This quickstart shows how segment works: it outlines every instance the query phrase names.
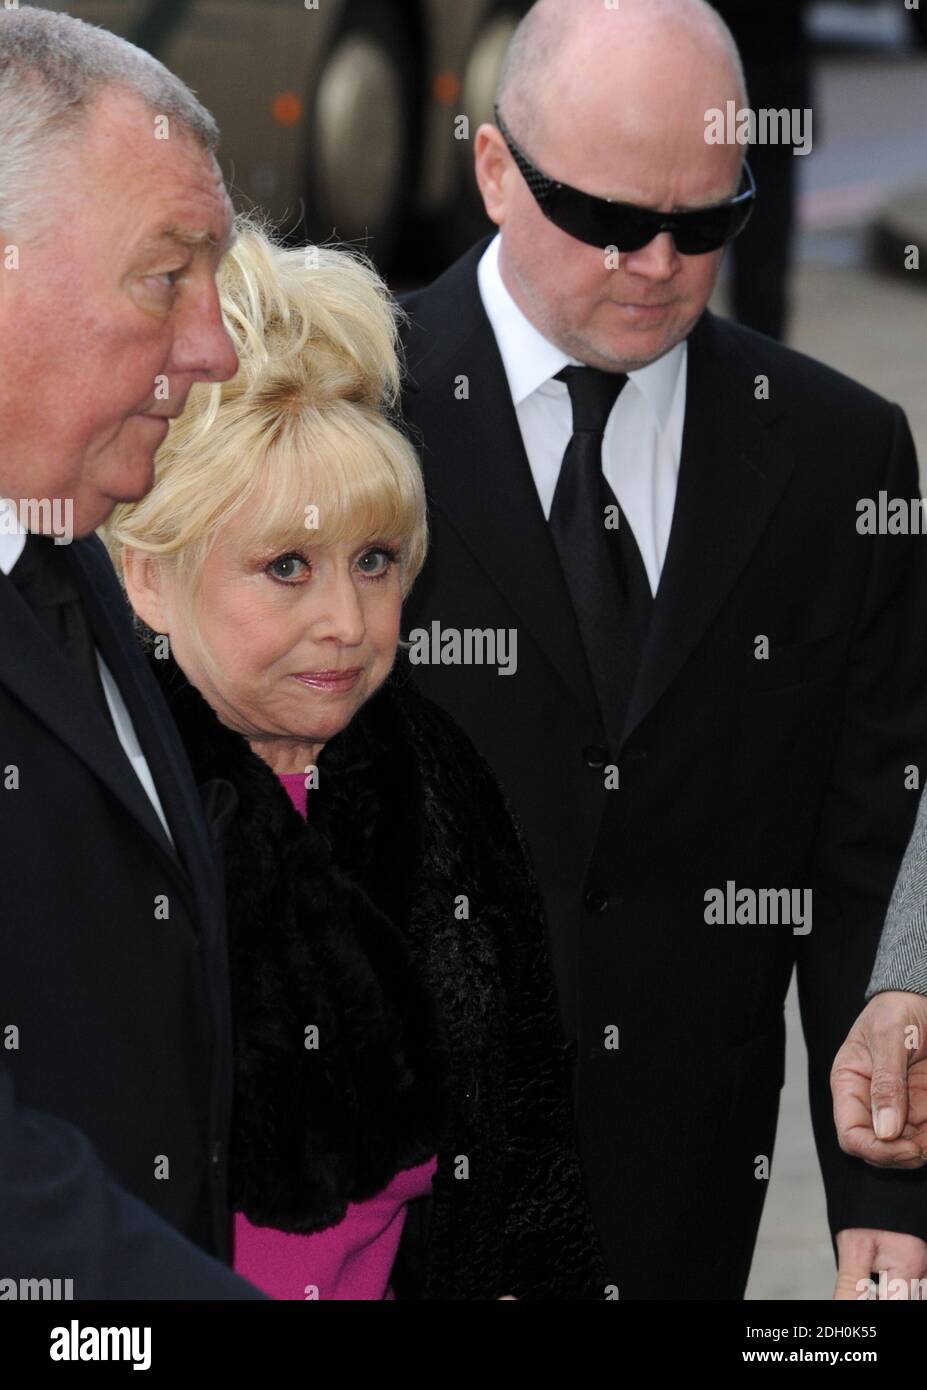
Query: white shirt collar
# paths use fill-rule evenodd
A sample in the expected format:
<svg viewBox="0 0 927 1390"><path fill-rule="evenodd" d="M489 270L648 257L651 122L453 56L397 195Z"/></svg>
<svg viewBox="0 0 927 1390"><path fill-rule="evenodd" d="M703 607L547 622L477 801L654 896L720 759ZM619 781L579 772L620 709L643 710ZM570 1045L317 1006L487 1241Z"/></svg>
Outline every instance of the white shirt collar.
<svg viewBox="0 0 927 1390"><path fill-rule="evenodd" d="M17 511L11 500L0 497L0 569L5 575L9 575L19 559L25 546L26 538L25 532L20 529Z"/></svg>
<svg viewBox="0 0 927 1390"><path fill-rule="evenodd" d="M481 258L478 267L478 284L482 300L498 344L514 404L518 406L566 365L582 365L548 340L530 321L517 305L503 282L499 266L500 234L496 234ZM680 372L687 361L687 346L684 340L655 362L628 374L629 379L649 403L662 430L667 426Z"/></svg>

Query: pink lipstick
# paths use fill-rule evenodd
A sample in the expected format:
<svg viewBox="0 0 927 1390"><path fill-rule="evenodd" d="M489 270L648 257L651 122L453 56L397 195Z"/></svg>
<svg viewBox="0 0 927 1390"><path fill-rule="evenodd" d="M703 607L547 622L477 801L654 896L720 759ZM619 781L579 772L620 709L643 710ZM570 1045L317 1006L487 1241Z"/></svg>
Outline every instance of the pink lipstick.
<svg viewBox="0 0 927 1390"><path fill-rule="evenodd" d="M353 668L349 670L334 670L298 673L293 677L299 682L316 689L338 692L344 692L353 688L362 673L362 668Z"/></svg>

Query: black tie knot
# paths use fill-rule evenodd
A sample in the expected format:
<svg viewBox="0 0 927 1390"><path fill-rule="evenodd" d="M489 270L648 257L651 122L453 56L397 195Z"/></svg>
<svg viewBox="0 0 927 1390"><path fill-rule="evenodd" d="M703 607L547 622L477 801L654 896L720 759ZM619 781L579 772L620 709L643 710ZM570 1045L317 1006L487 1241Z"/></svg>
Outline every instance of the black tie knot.
<svg viewBox="0 0 927 1390"><path fill-rule="evenodd" d="M51 537L29 533L20 557L10 572L9 579L33 614L37 622L58 649L110 723L110 716L98 669L94 639L71 563L67 545L57 546Z"/></svg>
<svg viewBox="0 0 927 1390"><path fill-rule="evenodd" d="M573 433L603 434L612 408L628 380L627 374L606 372L589 366L567 366L556 374L556 378L566 384L570 395L573 418Z"/></svg>
<svg viewBox="0 0 927 1390"><path fill-rule="evenodd" d="M33 608L79 601L79 591L70 570L68 561L64 554L65 547L56 545L51 537L28 532L22 553L10 575L12 581Z"/></svg>

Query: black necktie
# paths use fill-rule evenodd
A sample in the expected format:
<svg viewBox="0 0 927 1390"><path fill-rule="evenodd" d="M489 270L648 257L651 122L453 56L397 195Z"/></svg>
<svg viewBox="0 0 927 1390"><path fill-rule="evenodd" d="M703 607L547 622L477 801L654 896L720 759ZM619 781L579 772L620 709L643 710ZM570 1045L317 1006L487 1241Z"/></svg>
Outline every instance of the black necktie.
<svg viewBox="0 0 927 1390"><path fill-rule="evenodd" d="M111 718L101 682L92 635L78 588L62 546L57 546L51 538L30 533L26 538L25 547L9 577L55 645L74 670L78 679L101 709L110 724Z"/></svg>
<svg viewBox="0 0 927 1390"><path fill-rule="evenodd" d="M550 528L578 622L605 730L617 749L649 619L652 596L643 563L632 532L622 514L602 472L602 441L608 417L628 379L625 374L609 373L590 367L565 367L556 377L568 386L572 406L573 432L563 460L550 513ZM606 507L616 508L607 527Z"/></svg>

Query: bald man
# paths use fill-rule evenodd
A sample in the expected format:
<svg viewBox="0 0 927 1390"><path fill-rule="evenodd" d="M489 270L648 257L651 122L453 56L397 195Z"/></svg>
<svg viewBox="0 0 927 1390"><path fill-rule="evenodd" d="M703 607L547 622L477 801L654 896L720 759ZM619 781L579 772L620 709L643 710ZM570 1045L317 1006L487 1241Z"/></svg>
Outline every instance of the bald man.
<svg viewBox="0 0 927 1390"><path fill-rule="evenodd" d="M927 1252L927 1187L919 1174L877 1172L839 1150L829 1112L829 1065L862 1002L885 909L916 807L904 778L927 736L927 555L916 536L860 533L859 499L918 495L915 449L902 411L839 374L706 311L725 248L744 227L754 196L743 145L705 139L718 113L747 106L737 48L716 13L698 0L540 0L520 26L507 56L494 123L480 126L474 141L477 183L498 235L476 246L429 288L408 297L406 412L422 442L433 539L431 557L404 615L412 675L467 728L505 786L542 882L565 1029L574 1051L577 1123L591 1200L606 1251L612 1292L623 1298L742 1298L770 1172L784 1064L783 1002L796 965L810 1065L810 1098L831 1226L844 1268L923 1274Z"/></svg>

